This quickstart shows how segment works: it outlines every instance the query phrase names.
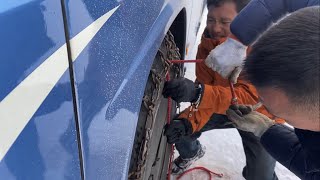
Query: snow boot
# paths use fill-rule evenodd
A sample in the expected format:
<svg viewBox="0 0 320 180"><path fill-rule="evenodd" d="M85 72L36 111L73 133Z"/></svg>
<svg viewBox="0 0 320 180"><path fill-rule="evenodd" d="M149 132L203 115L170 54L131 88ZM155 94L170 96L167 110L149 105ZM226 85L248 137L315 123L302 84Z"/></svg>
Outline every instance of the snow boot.
<svg viewBox="0 0 320 180"><path fill-rule="evenodd" d="M200 148L194 157L184 159L180 157L180 156L173 161L172 168L172 174L174 175L178 175L182 173L196 161L204 156L206 149L206 147L202 145L201 144Z"/></svg>

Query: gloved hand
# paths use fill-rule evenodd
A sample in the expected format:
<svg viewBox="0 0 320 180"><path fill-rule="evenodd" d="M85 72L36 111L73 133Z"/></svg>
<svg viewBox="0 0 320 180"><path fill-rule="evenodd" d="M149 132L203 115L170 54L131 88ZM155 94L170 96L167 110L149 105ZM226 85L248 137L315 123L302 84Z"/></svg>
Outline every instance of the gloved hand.
<svg viewBox="0 0 320 180"><path fill-rule="evenodd" d="M246 54L247 46L244 45L240 42L231 38L227 38L225 42L221 44L211 51L205 61L205 64L214 71L218 72L221 76L227 79L229 79L234 83L236 83L238 77L242 69L243 62L246 56ZM234 69L237 68L236 70Z"/></svg>
<svg viewBox="0 0 320 180"><path fill-rule="evenodd" d="M229 119L235 123L236 128L240 129L240 130L254 133L255 136L260 137L273 125L275 124L275 122L264 115L256 111L253 110L255 109L251 106L239 105L231 105L227 111L226 113Z"/></svg>
<svg viewBox="0 0 320 180"><path fill-rule="evenodd" d="M179 142L182 137L185 136L191 135L192 133L193 132L191 123L188 120L184 119L175 119L171 121L170 124L166 124L164 128L164 135L167 136L167 140L169 144L171 144Z"/></svg>
<svg viewBox="0 0 320 180"><path fill-rule="evenodd" d="M175 101L179 103L182 102L192 102L196 101L200 94L198 93L200 93L196 88L196 84L190 80L185 78L177 78L179 79L175 79L165 82L163 92L163 96L166 98L170 97Z"/></svg>

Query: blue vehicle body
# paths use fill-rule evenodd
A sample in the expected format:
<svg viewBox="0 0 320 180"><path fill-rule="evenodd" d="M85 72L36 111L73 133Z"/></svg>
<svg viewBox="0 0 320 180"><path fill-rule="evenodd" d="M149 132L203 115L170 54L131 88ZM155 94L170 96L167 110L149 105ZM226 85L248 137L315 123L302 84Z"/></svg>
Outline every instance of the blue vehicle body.
<svg viewBox="0 0 320 180"><path fill-rule="evenodd" d="M142 97L145 87L147 78L156 53L165 35L179 14L185 15L185 21L181 33L194 37L197 32L196 26L203 10L203 1L171 0L110 0L106 1L96 0L14 0L0 3L0 106L0 135L0 179L126 179L128 171L132 148ZM188 45L192 48L192 38L187 39L180 43L183 48Z"/></svg>

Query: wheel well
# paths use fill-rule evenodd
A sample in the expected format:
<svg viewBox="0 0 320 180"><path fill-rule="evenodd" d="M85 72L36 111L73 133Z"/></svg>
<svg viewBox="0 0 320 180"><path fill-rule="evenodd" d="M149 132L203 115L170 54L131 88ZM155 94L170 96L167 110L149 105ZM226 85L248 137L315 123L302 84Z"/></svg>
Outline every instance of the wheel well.
<svg viewBox="0 0 320 180"><path fill-rule="evenodd" d="M186 36L186 23L187 25L186 10L184 9L182 9L174 21L170 28L170 30L174 36L176 44L179 49L180 55L181 53L181 58L183 59L185 58L185 54Z"/></svg>

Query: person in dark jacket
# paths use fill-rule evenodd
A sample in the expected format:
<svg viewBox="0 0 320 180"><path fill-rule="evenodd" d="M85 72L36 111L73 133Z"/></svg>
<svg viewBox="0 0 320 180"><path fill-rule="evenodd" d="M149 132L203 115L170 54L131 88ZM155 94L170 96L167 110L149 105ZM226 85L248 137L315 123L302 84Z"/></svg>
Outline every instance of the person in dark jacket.
<svg viewBox="0 0 320 180"><path fill-rule="evenodd" d="M294 129L284 125L275 124L274 121L254 110L258 107L255 107L243 105L231 106L227 111L228 118L233 121L238 129L254 133L260 140L265 149L278 161L299 177L302 179L319 180L320 174L320 76L320 5L299 10L286 17L263 34L252 47L252 51L246 59L244 67L247 77L253 84L256 88L260 97L261 101L271 113L286 120Z"/></svg>
<svg viewBox="0 0 320 180"><path fill-rule="evenodd" d="M230 25L232 35L229 36L225 42L218 47L214 49L206 59L206 65L211 68L225 78L232 80L235 84L241 71L241 67L246 56L246 51L251 44L271 25L288 13L290 13L305 7L320 5L320 0L252 0L238 15Z"/></svg>

